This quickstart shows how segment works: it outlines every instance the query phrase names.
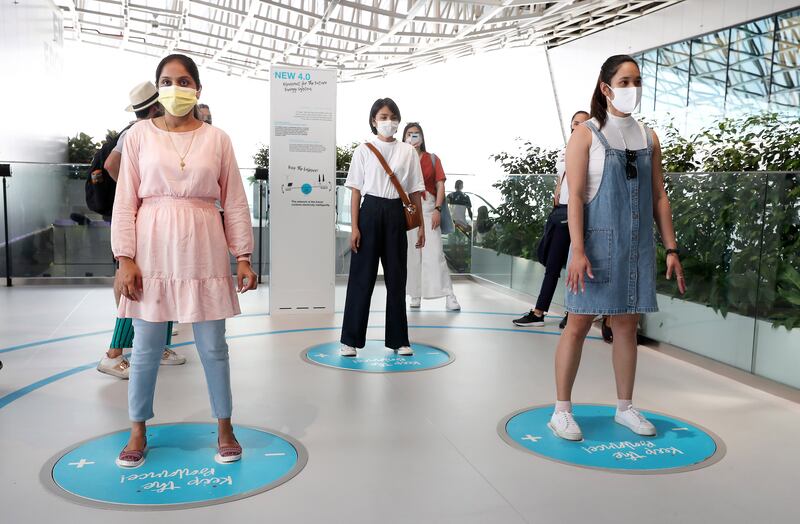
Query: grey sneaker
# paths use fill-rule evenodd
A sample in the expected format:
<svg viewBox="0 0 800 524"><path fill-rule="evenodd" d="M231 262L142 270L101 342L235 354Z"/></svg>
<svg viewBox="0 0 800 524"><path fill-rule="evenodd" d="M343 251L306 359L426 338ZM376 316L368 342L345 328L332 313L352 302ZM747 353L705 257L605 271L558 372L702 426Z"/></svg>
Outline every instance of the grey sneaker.
<svg viewBox="0 0 800 524"><path fill-rule="evenodd" d="M161 357L160 365L181 365L186 363L187 359L183 356L178 354L174 351L166 347Z"/></svg>
<svg viewBox="0 0 800 524"><path fill-rule="evenodd" d="M456 295L451 295L446 298L446 309L449 311L460 311L461 307L455 296Z"/></svg>

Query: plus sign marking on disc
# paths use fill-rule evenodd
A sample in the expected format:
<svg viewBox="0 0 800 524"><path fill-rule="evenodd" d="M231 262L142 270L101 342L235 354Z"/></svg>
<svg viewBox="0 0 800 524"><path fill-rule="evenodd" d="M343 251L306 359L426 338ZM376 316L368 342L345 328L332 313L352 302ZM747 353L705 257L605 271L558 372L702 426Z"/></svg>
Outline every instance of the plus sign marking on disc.
<svg viewBox="0 0 800 524"><path fill-rule="evenodd" d="M717 436L695 424L663 414L645 411L641 411L656 427L657 435L653 437L640 436L614 421L615 407L602 405L574 405L573 414L583 433L585 439L579 442L569 441L556 437L547 425L553 412L553 405L545 405L526 409L506 417L497 428L501 437L514 447L556 461L577 466L628 473L673 473L706 467L720 460L725 452L724 444Z"/></svg>
<svg viewBox="0 0 800 524"><path fill-rule="evenodd" d="M307 456L301 445L289 437L256 428L234 426L235 434L243 449L242 461L229 464L219 464L214 460L217 439L216 424L194 423L151 425L147 431L148 446L144 463L136 468L120 468L114 461L127 442L129 432L125 430L88 440L59 454L46 465L42 472L45 483L57 493L74 501L93 506L138 509L172 509L217 504L246 497L275 487L294 477L305 465Z"/></svg>
<svg viewBox="0 0 800 524"><path fill-rule="evenodd" d="M353 371L376 373L388 373L420 371L442 367L452 362L455 358L447 351L424 344L411 343L415 355L407 356L401 356L394 351L385 347L384 341L374 340L368 340L364 349L358 349L357 357L344 357L340 355L340 342L331 342L314 346L303 351L302 356L306 361L323 366Z"/></svg>

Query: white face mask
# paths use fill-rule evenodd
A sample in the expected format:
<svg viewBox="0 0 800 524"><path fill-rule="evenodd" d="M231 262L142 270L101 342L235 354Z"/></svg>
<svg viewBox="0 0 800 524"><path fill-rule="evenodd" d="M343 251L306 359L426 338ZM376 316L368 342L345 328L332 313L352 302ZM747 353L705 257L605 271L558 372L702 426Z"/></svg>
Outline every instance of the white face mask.
<svg viewBox="0 0 800 524"><path fill-rule="evenodd" d="M390 120L387 121L380 121L376 122L376 126L378 134L385 138L391 138L398 132L399 122Z"/></svg>
<svg viewBox="0 0 800 524"><path fill-rule="evenodd" d="M610 104L621 113L629 114L633 112L640 103L642 95L642 86L639 87L611 88L614 95L614 100L608 99Z"/></svg>
<svg viewBox="0 0 800 524"><path fill-rule="evenodd" d="M407 139L407 143L415 147L422 143L421 135L418 133L411 133Z"/></svg>

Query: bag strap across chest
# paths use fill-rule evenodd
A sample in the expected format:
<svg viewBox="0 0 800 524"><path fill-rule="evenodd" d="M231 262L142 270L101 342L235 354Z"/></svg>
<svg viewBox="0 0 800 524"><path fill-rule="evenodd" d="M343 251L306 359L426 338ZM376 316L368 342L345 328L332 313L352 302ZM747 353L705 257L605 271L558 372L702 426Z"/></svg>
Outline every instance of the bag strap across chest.
<svg viewBox="0 0 800 524"><path fill-rule="evenodd" d="M383 156L375 145L367 142L366 145L374 154L389 177L393 185L397 191L405 207L411 205L411 201L394 173Z"/></svg>

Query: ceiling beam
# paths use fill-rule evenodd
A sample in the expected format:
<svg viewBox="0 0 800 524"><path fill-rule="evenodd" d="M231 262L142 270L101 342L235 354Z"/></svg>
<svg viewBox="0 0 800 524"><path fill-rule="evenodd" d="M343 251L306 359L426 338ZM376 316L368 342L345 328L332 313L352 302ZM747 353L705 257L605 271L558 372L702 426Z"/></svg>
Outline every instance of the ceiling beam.
<svg viewBox="0 0 800 524"><path fill-rule="evenodd" d="M339 8L339 0L329 0L327 3L327 7L321 18L317 19L309 30L294 44L288 47L284 52L286 56L307 45L310 39L320 31L326 29L327 23L333 15Z"/></svg>
<svg viewBox="0 0 800 524"><path fill-rule="evenodd" d="M385 43L412 22L417 15L425 8L426 0L416 0L415 2L404 16L399 21L394 24L388 32L379 37L371 44L356 49L353 53L354 57L378 48Z"/></svg>
<svg viewBox="0 0 800 524"><path fill-rule="evenodd" d="M203 64L207 67L219 62L222 57L238 43L241 38L247 31L254 18L258 12L261 6L261 0L250 0L249 8L244 18L239 20L238 28L235 33L212 58Z"/></svg>

